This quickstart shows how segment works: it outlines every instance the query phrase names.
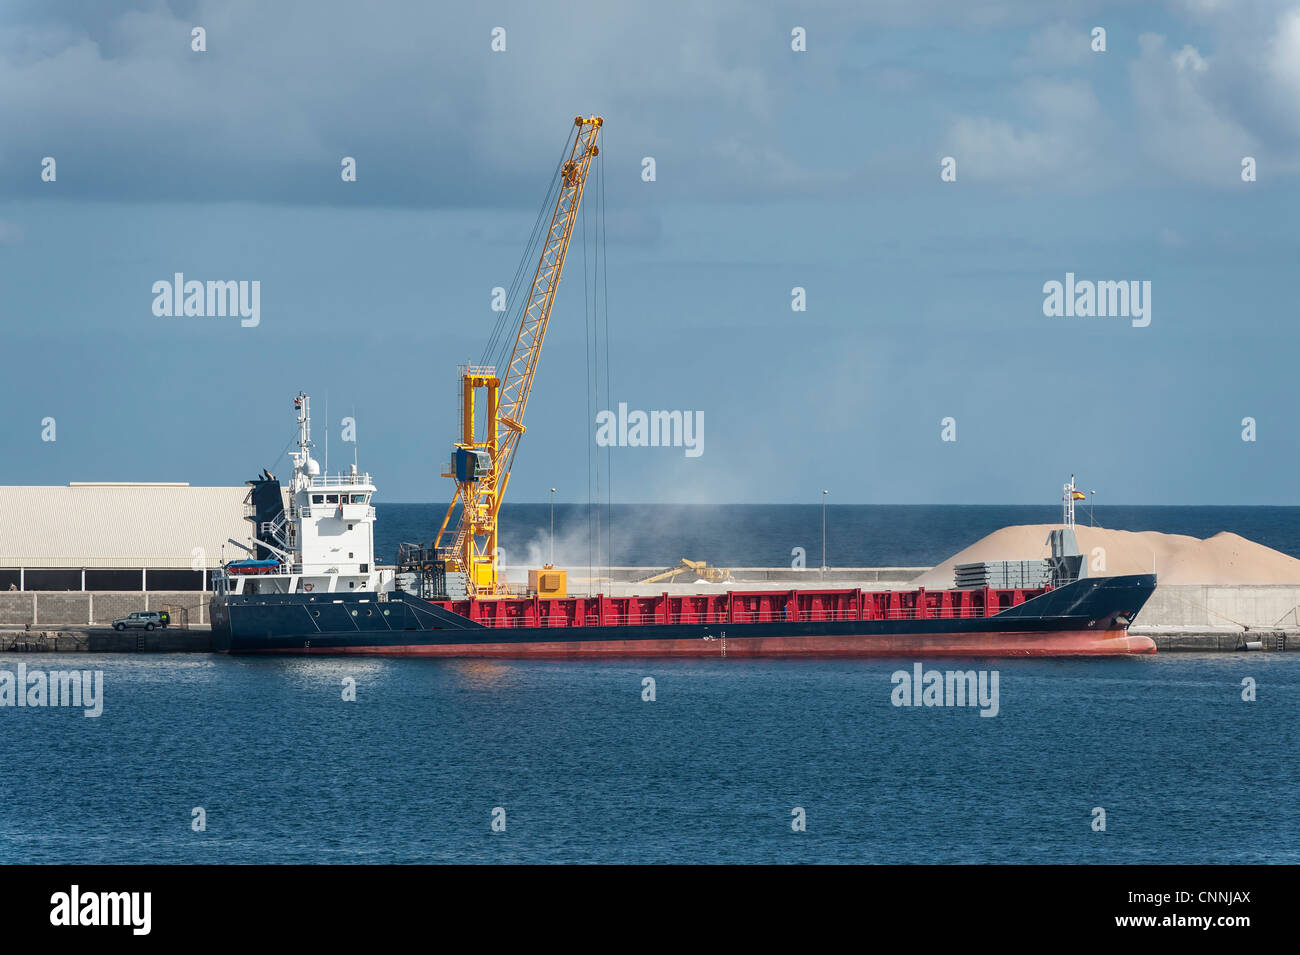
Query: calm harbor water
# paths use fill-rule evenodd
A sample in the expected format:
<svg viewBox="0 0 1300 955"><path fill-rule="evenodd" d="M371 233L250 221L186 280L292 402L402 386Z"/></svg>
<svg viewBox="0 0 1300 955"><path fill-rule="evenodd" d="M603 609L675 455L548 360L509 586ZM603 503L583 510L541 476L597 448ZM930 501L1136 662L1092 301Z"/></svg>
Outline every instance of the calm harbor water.
<svg viewBox="0 0 1300 955"><path fill-rule="evenodd" d="M1300 654L1173 655L1086 662L998 660L960 664L999 672L999 713L986 719L974 708L894 707L890 674L914 661L759 661L593 663L263 659L122 655L2 656L0 668L74 666L103 670L105 703L98 719L67 709L0 708L0 862L439 862L1300 862L1300 822L1283 807L1300 786L1291 740L1300 702ZM1256 702L1240 699L1243 676L1258 682ZM1091 831L1094 806L1107 810L1107 831ZM190 829L194 806L206 810L207 831ZM343 702L341 687L346 677L356 680L356 702ZM506 832L489 829L494 807L505 809ZM795 806L806 811L807 832L790 829ZM656 701L642 701L642 679L656 679Z"/></svg>

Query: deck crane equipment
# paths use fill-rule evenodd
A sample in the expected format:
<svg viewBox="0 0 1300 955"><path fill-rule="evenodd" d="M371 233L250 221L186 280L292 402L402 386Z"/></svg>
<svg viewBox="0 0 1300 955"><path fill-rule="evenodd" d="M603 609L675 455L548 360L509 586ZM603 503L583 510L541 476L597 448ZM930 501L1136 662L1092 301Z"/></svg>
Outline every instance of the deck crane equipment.
<svg viewBox="0 0 1300 955"><path fill-rule="evenodd" d="M683 557L677 565L635 581L637 583L675 582L678 577L683 576L687 577L687 582L728 583L733 581L729 569L713 567L704 561L694 561Z"/></svg>
<svg viewBox="0 0 1300 955"><path fill-rule="evenodd" d="M507 596L506 582L498 574L498 520L518 442L525 430L523 419L591 163L598 154L597 139L604 121L599 116L575 118L576 136L559 170L560 184L525 309L522 313L508 365L502 377L492 365L465 366L460 373L461 439L454 446L452 461L442 476L454 479L456 490L433 545L446 574L462 574L469 597ZM462 508L454 539L446 547L441 544L457 504ZM476 431L476 410L480 392L485 392L486 424L482 434Z"/></svg>

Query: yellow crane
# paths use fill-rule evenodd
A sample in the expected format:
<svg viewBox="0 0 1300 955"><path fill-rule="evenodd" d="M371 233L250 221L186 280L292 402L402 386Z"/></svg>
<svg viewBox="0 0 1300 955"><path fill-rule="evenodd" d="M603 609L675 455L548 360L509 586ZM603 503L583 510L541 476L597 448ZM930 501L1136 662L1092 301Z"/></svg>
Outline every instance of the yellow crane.
<svg viewBox="0 0 1300 955"><path fill-rule="evenodd" d="M507 488L517 443L525 430L524 415L590 166L599 151L596 142L603 123L602 117L574 118L576 130L568 156L560 165L560 186L535 272L527 305L523 312L503 379L492 366L465 366L461 372L461 440L454 444L453 460L442 476L454 479L457 488L433 545L448 572L463 573L470 596L487 597L508 594L504 580L498 577L498 514ZM441 542L458 502L462 510L453 543L444 548ZM486 393L486 425L483 434L476 433L476 406L481 391Z"/></svg>
<svg viewBox="0 0 1300 955"><path fill-rule="evenodd" d="M673 582L677 577L685 575L693 580L702 580L712 583L731 582L731 575L728 569L714 567L703 561L693 561L682 557L678 565L644 578L634 581L639 583Z"/></svg>

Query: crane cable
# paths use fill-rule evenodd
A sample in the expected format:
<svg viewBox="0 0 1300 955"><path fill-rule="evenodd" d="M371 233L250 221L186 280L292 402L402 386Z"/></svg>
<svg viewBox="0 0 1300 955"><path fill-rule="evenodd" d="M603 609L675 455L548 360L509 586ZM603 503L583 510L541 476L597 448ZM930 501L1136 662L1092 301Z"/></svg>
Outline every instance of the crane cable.
<svg viewBox="0 0 1300 955"><path fill-rule="evenodd" d="M591 209L593 221L593 235L592 244L593 264L591 290L592 304L591 320L592 324L593 370L593 379L592 383L595 407L599 412L601 403L600 394L600 352L599 305L597 295L596 277L599 269L599 258L596 234L599 224L597 217L599 209ZM598 446L594 452L594 499L589 502L595 517L595 552L597 576L602 577L602 529L600 509L601 483L600 450ZM584 217L584 264L585 262L585 215Z"/></svg>
<svg viewBox="0 0 1300 955"><path fill-rule="evenodd" d="M604 344L605 402L612 405L612 393L608 323L608 263L604 163L596 167L595 202L592 212L593 222L592 254L594 263L591 287L592 299L590 347L590 358L588 364L589 394L593 396L594 407L598 409L600 404L601 345ZM604 482L606 512L602 523L601 510L601 448L594 449L594 496L589 481L589 507L595 518L595 548L596 568L602 577L612 568L612 479L611 468L612 446L606 444ZM591 461L594 430L586 442ZM586 285L585 270L586 254L584 217L584 286ZM588 414L588 428L594 426L594 415ZM601 325L602 302L604 319L603 331ZM604 547L602 564L602 543Z"/></svg>
<svg viewBox="0 0 1300 955"><path fill-rule="evenodd" d="M500 367L506 359L505 351L514 344L506 334L519 325L528 303L520 301L518 293L530 265L534 267L541 254L535 250L542 241L540 234L547 219L548 211L552 209L561 181L561 169L572 148L572 138L578 134L576 128L566 132L562 150L552 173L547 191L542 201L506 294L507 308L499 313L488 342L484 349L481 364L490 364Z"/></svg>
<svg viewBox="0 0 1300 955"><path fill-rule="evenodd" d="M612 401L610 349L610 341L608 321L608 272L607 223L605 197L605 179L602 165L597 171L598 203L600 238L603 253L603 270L600 274L604 289L604 303L605 329L604 338L606 353L606 401ZM608 566L612 565L613 553L612 510L612 448L606 447L606 521Z"/></svg>
<svg viewBox="0 0 1300 955"><path fill-rule="evenodd" d="M584 335L585 382L587 411L584 434L594 420L593 410L598 407L598 395L593 395L592 361L594 329L588 306L588 290L587 261L588 257L586 225L588 209L585 205L580 209L583 259ZM594 532L592 506L593 437L583 437L587 452L588 540L588 571L589 593L595 580L593 557L597 565L599 561L599 545L595 543L595 551L593 556Z"/></svg>
<svg viewBox="0 0 1300 955"><path fill-rule="evenodd" d="M601 515L601 476L600 447L593 448L595 412L600 410L601 330L601 290L604 289L605 402L611 402L608 324L607 229L605 209L603 163L595 168L595 202L590 214L593 221L591 246L592 272L588 276L587 207L582 208L584 324L584 342L587 415L584 443L587 452L588 514L588 577L590 594L590 582L601 579L604 569L612 565L612 539L608 506L603 526ZM610 448L606 446L605 494L611 500L609 468Z"/></svg>
<svg viewBox="0 0 1300 955"><path fill-rule="evenodd" d="M506 293L507 307L499 313L479 363L500 369L504 367L517 338L516 331L521 325L532 295L521 297L521 285L530 273L530 268L534 271L550 236L542 236L554 206L562 180L561 173L564 163L572 151L574 138L579 131L575 128L566 132L559 158L554 166L546 193L540 205L530 232ZM486 407L483 407L484 429L488 426ZM511 459L511 467L518 450L517 445Z"/></svg>

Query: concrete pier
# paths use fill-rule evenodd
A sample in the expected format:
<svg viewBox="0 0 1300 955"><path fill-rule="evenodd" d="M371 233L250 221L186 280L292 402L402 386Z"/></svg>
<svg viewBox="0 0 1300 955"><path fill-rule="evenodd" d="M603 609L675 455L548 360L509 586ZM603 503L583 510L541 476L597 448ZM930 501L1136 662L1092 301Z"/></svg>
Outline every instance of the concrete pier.
<svg viewBox="0 0 1300 955"><path fill-rule="evenodd" d="M1156 643L1158 652L1188 651L1193 652L1214 652L1258 650L1267 652L1300 651L1300 629L1272 630L1244 630L1232 628L1189 628L1137 626L1130 629L1133 634L1147 636Z"/></svg>
<svg viewBox="0 0 1300 955"><path fill-rule="evenodd" d="M137 630L115 631L110 628L0 629L0 653L133 652L211 652L211 628L174 629L170 628L151 631Z"/></svg>
<svg viewBox="0 0 1300 955"><path fill-rule="evenodd" d="M1210 585L1158 585L1154 594L1139 614L1132 633L1149 636L1156 642L1158 651L1228 651L1248 648L1269 651L1300 650L1300 587L1287 585L1214 586Z"/></svg>
<svg viewBox="0 0 1300 955"><path fill-rule="evenodd" d="M88 627L109 625L115 617L123 617L134 611L173 609L181 609L187 612L189 625L206 625L210 592L199 591L0 591L0 626L26 626L47 628L65 626Z"/></svg>

